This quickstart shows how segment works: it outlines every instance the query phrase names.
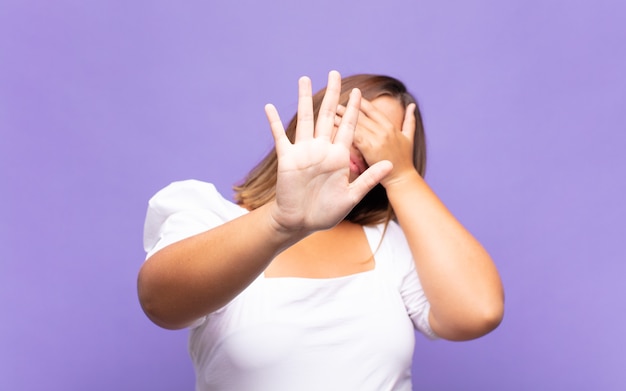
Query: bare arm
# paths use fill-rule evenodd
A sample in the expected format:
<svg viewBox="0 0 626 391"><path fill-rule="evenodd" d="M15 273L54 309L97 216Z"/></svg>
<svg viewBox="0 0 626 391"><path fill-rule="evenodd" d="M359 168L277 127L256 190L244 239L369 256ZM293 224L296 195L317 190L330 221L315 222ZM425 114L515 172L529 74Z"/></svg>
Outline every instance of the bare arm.
<svg viewBox="0 0 626 391"><path fill-rule="evenodd" d="M489 255L478 241L459 223L418 174L415 172L386 186L388 196L407 239L416 263L416 267L426 294L431 304L430 320L431 326L437 335L450 340L466 340L479 337L495 329L503 317L503 291L498 273Z"/></svg>
<svg viewBox="0 0 626 391"><path fill-rule="evenodd" d="M424 291L431 305L429 320L434 331L443 338L451 340L468 340L484 335L497 327L503 317L503 290L499 276L493 261L483 247L448 210L417 172L412 163L413 136L415 127L414 106L409 104L400 129L370 102L363 101L361 107L364 114L360 118L355 137L356 143L369 163L385 159L391 160L394 166L392 172L381 181L408 241Z"/></svg>
<svg viewBox="0 0 626 391"><path fill-rule="evenodd" d="M218 309L227 303L253 281L264 269L274 256L301 238L305 233L285 232L273 223L269 210L271 205L266 205L227 223L215 228L170 245L155 253L143 265L138 276L138 292L140 301L145 312L150 319L159 326L170 329L183 328L205 315Z"/></svg>
<svg viewBox="0 0 626 391"><path fill-rule="evenodd" d="M295 144L291 144L286 136L278 114L272 105L265 106L275 142L278 159L278 173L275 200L233 221L168 246L151 256L141 268L138 279L138 293L141 304L149 318L162 327L173 329L185 327L197 319L218 309L230 301L251 283L277 254L314 231L328 229L339 223L361 198L391 170L391 163L384 161L372 166L355 181L349 183L349 151L359 113L360 94L358 90L353 91L346 112L336 135L333 131L341 81L338 72L330 72L327 91L322 104L317 123L313 123L312 95L310 79L301 77L299 85L298 122Z"/></svg>

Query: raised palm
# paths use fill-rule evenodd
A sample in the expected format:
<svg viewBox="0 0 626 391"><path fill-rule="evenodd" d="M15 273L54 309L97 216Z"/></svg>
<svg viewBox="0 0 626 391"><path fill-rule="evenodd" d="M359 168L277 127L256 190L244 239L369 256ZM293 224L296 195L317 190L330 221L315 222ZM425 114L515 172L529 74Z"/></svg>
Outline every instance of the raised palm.
<svg viewBox="0 0 626 391"><path fill-rule="evenodd" d="M275 221L286 230L311 231L331 228L342 220L357 203L386 175L391 171L391 163L384 160L373 165L351 183L349 176L350 149L359 113L361 95L358 89L353 90L337 131L334 134L334 124L341 86L341 78L338 72L330 71L328 79L328 84L316 123L314 123L311 82L308 78L302 77L299 81L299 93L296 136L293 145L286 137L282 123L274 105L266 105L266 112L275 141L278 160L278 167L276 191L276 200L273 206L272 215Z"/></svg>

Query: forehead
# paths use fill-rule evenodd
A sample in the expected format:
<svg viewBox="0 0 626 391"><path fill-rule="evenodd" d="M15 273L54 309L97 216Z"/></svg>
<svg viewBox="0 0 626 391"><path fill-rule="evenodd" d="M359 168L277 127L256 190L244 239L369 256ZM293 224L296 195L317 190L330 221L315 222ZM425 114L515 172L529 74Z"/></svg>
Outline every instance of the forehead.
<svg viewBox="0 0 626 391"><path fill-rule="evenodd" d="M370 101L376 108L386 115L389 120L395 125L397 129L401 129L404 119L405 109L402 105L399 100L395 98L390 96L385 95L374 99Z"/></svg>

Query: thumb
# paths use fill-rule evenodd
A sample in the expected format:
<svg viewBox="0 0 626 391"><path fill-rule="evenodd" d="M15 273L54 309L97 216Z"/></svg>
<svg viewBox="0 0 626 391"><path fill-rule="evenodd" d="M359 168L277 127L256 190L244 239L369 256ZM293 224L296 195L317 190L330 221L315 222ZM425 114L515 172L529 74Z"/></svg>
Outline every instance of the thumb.
<svg viewBox="0 0 626 391"><path fill-rule="evenodd" d="M391 172L393 165L390 161L384 160L378 162L371 166L352 182L349 186L352 197L355 205L373 188L387 175Z"/></svg>

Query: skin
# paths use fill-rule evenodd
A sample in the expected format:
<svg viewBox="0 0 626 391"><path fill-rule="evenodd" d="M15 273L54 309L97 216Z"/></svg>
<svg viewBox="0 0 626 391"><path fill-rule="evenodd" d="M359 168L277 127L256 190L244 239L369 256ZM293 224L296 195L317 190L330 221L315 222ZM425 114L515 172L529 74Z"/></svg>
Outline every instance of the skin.
<svg viewBox="0 0 626 391"><path fill-rule="evenodd" d="M165 328L176 329L186 327L197 319L222 307L243 290L262 272L268 277L294 276L312 278L330 278L370 270L374 264L361 227L342 220L365 194L379 182L385 187L400 224L407 237L426 294L431 304L430 321L434 331L443 338L451 340L473 339L489 332L499 324L503 313L503 291L498 274L489 255L450 213L419 175L412 164L412 148L415 125L412 104L406 110L393 98L381 97L369 102L362 99L358 90L354 90L346 107L339 107L340 75L334 71L329 74L327 89L316 124L313 120L311 82L306 76L299 81L298 125L294 144L286 138L280 117L272 105L266 105L266 112L275 141L278 158L278 173L275 200L223 225L168 246L152 256L144 264L138 276L138 293L144 312L157 324ZM353 254L338 263L338 254Z"/></svg>
<svg viewBox="0 0 626 391"><path fill-rule="evenodd" d="M373 165L354 181L349 181L349 149L352 141L360 107L360 92L356 89L351 96L341 125L333 137L333 128L341 82L338 72L330 72L328 83L328 92L323 101L317 123L313 119L311 81L305 77L299 80L298 126L295 143L291 144L285 135L281 120L273 105L266 105L266 112L275 141L279 161L275 200L223 225L173 244L152 255L143 265L138 275L138 296L145 313L157 325L170 329L184 328L197 319L222 307L249 285L278 254L312 234L336 226L369 190L391 171L391 163L384 161Z"/></svg>
<svg viewBox="0 0 626 391"><path fill-rule="evenodd" d="M492 259L483 247L461 224L449 211L417 172L412 163L413 145L415 129L414 104L409 105L405 111L397 100L387 95L371 101L361 100L361 114L355 132L354 145L369 165L382 160L390 160L393 165L392 171L381 180L398 220L408 240L425 293L431 304L429 319L432 328L441 337L450 340L468 340L482 336L497 327L502 320L504 308L504 294L500 278ZM338 115L346 111L340 109Z"/></svg>

